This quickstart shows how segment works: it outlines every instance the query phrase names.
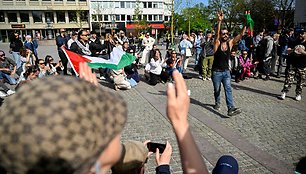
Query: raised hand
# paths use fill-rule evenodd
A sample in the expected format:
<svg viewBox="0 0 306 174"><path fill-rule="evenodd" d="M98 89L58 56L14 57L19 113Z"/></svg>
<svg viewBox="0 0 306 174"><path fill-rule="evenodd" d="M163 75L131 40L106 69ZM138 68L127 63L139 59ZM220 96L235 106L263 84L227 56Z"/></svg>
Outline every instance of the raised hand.
<svg viewBox="0 0 306 174"><path fill-rule="evenodd" d="M97 86L98 86L98 83L95 73L92 73L92 71L90 67L88 66L86 62L80 62L79 65L79 70L80 78L81 78Z"/></svg>
<svg viewBox="0 0 306 174"><path fill-rule="evenodd" d="M222 10L217 13L218 17L218 21L222 21L224 19L224 15Z"/></svg>

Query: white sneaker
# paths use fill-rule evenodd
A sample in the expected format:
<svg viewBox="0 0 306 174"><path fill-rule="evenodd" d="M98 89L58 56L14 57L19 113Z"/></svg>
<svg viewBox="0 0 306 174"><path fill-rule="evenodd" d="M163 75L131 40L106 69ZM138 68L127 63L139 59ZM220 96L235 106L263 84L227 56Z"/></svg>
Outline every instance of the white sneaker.
<svg viewBox="0 0 306 174"><path fill-rule="evenodd" d="M212 79L208 77L206 79L209 81L213 80Z"/></svg>
<svg viewBox="0 0 306 174"><path fill-rule="evenodd" d="M8 96L16 93L14 92L16 91L11 90L8 90L7 93Z"/></svg>
<svg viewBox="0 0 306 174"><path fill-rule="evenodd" d="M297 95L295 99L298 101L302 100L301 99L301 95Z"/></svg>
<svg viewBox="0 0 306 174"><path fill-rule="evenodd" d="M3 98L7 96L7 94L1 91L0 92L0 98Z"/></svg>
<svg viewBox="0 0 306 174"><path fill-rule="evenodd" d="M285 92L281 94L283 95L280 96L280 99L284 100L286 96L286 93Z"/></svg>
<svg viewBox="0 0 306 174"><path fill-rule="evenodd" d="M103 76L99 77L100 80L104 80L107 79Z"/></svg>

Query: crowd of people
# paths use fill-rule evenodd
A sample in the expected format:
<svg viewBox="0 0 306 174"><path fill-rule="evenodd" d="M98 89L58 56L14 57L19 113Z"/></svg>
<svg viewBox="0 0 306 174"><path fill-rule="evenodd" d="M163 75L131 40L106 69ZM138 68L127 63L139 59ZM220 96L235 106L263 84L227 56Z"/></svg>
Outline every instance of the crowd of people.
<svg viewBox="0 0 306 174"><path fill-rule="evenodd" d="M199 78L205 81L212 81L215 101L214 109L219 110L221 102L221 83L224 87L229 117L242 113L240 109L234 106L231 84L232 78L238 83L251 77L269 80L270 76L281 77L282 68L286 61L285 79L284 86L280 98L284 100L294 80L297 79L296 90L296 100L301 100L302 89L306 78L306 31L302 30L295 36L293 30L286 30L279 33L273 33L263 30L253 37L246 34L246 24L239 33L230 38L229 30L220 28L224 18L223 12L218 12L217 25L214 35L212 31L199 31L197 36L194 32L190 36L183 34L177 49L168 49L164 57L155 41L148 32L141 35L139 44L135 43L136 38L131 32L128 37L123 30L116 34L108 33L102 41L94 31L82 30L67 35L65 29L60 29L60 33L56 39L59 61L55 62L53 56L47 55L43 60L37 51L38 47L37 41L27 35L24 44L20 39L18 33L14 33L10 45L11 58L7 57L4 51L0 50L0 96L5 97L9 96L1 107L0 120L2 124L0 128L0 145L1 149L0 162L1 173L18 173L92 173L97 174L108 173L111 169L113 174L122 173L145 174L144 166L148 157L153 153L147 150L147 140L143 143L131 140L124 143L120 143L120 136L127 118L127 105L119 95L102 90L99 86L98 79L108 79L113 83L116 90L123 89L130 89L140 82L139 68L144 68L144 77L150 85L169 82L167 88L167 114L178 142L183 172L188 173L208 173L205 163L189 129L188 114L190 101L184 78L190 58L194 55L195 61L195 69L199 74ZM114 46L138 58L130 65L118 70L98 68L99 77L90 69L86 63L79 63L79 78L74 78L75 72L71 71L69 76L68 65L69 60L62 48L64 48L81 55L98 57L102 59L109 59ZM170 163L172 151L171 145L168 141L162 154L157 147L155 154L157 174L170 174ZM219 159L212 174L238 173L238 162L231 156L224 155ZM7 87L5 83L16 86L17 93ZM35 104L29 101L36 97Z"/></svg>

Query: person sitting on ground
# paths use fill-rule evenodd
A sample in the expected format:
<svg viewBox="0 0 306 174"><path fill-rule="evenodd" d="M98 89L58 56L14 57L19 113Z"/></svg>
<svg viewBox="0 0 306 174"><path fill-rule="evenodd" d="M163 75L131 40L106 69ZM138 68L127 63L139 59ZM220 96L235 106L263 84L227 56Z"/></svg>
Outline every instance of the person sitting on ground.
<svg viewBox="0 0 306 174"><path fill-rule="evenodd" d="M10 58L6 57L4 51L0 50L0 81L6 80L10 85L16 85L17 83L16 79L14 77L15 73L16 75L17 66L16 62Z"/></svg>
<svg viewBox="0 0 306 174"><path fill-rule="evenodd" d="M49 66L46 66L45 61L42 59L38 59L38 63L39 71L40 71L38 75L38 78L42 78L50 75L51 74L51 70Z"/></svg>
<svg viewBox="0 0 306 174"><path fill-rule="evenodd" d="M147 64L145 68L145 74L148 78L149 75L149 84L155 86L162 78L161 78L164 74L164 72L162 70L162 66L164 62L164 60L161 55L160 51L157 49L156 48L154 58L151 58L150 63Z"/></svg>
<svg viewBox="0 0 306 174"><path fill-rule="evenodd" d="M0 82L0 98L3 98L11 95L15 93L16 92L10 89L1 81Z"/></svg>
<svg viewBox="0 0 306 174"><path fill-rule="evenodd" d="M30 81L34 80L34 79L38 78L40 71L40 69L35 65L32 65L28 66L26 70L23 74L23 76L21 76L15 89L17 90L22 86Z"/></svg>
<svg viewBox="0 0 306 174"><path fill-rule="evenodd" d="M114 89L117 90L126 90L131 89L131 85L128 80L127 77L127 76L124 71L124 68L117 70L115 70L111 69L110 72L110 76L114 83Z"/></svg>
<svg viewBox="0 0 306 174"><path fill-rule="evenodd" d="M128 141L124 143L123 144L123 150L121 159L112 167L112 174L144 174L145 172L145 165L149 156L152 152L149 152L147 146L146 148L146 144L148 141L144 143L136 141ZM156 149L156 153L155 157L157 165L156 170L156 174L170 174L170 169L169 165L171 160L172 148L168 141L166 147L164 151L160 156L160 154L158 149Z"/></svg>
<svg viewBox="0 0 306 174"><path fill-rule="evenodd" d="M242 53L243 54L239 56L239 60L238 71L235 78L235 80L238 84L241 80L243 80L250 77L251 75L251 68L253 68L253 66L249 57L248 56L248 52L245 50L243 50Z"/></svg>
<svg viewBox="0 0 306 174"><path fill-rule="evenodd" d="M53 58L51 57L53 56L47 55L45 58L45 63L46 67L49 67L50 71L49 70L50 75L57 75L61 74L59 73L62 69L61 70L62 64L60 60L59 63L55 63Z"/></svg>

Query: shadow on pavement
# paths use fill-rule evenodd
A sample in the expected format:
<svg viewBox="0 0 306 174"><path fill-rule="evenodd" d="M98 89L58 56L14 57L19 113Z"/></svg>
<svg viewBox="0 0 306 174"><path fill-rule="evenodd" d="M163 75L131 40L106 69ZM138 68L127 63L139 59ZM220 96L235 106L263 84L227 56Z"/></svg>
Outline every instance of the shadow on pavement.
<svg viewBox="0 0 306 174"><path fill-rule="evenodd" d="M276 94L260 90L256 89L243 86L237 85L233 83L231 84L234 89L239 90L244 90L260 94L269 96L274 97L278 97L278 94Z"/></svg>
<svg viewBox="0 0 306 174"><path fill-rule="evenodd" d="M213 108L214 105L212 104L206 104L192 98L190 98L190 103L193 104L200 106L213 113L217 115L222 118L229 118L229 117L220 113L214 109ZM154 95L165 95L165 96L167 95L166 91L157 91L160 93L147 92Z"/></svg>

